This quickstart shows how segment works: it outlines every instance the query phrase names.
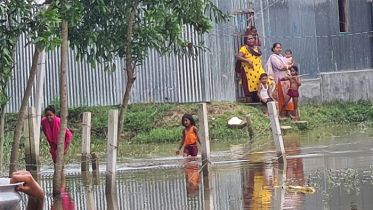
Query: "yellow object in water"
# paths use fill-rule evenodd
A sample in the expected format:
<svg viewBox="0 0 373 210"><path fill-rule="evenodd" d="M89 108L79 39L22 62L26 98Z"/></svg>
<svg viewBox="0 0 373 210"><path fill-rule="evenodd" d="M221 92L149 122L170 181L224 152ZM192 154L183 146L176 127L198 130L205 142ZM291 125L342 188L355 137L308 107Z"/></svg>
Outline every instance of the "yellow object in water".
<svg viewBox="0 0 373 210"><path fill-rule="evenodd" d="M305 186L287 186L286 188L290 191L298 191L308 194L313 194L315 193L315 189L313 187Z"/></svg>
<svg viewBox="0 0 373 210"><path fill-rule="evenodd" d="M268 189L266 190L273 188L278 188L287 189L289 191L297 191L307 194L314 194L316 190L312 187L308 186L275 186L271 187L269 186L264 186L263 189Z"/></svg>

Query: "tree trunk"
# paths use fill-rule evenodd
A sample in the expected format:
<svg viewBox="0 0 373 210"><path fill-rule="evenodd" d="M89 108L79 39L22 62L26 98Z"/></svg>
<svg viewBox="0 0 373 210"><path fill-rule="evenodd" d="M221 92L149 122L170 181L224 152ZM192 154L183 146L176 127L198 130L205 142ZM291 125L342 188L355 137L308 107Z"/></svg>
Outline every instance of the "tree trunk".
<svg viewBox="0 0 373 210"><path fill-rule="evenodd" d="M1 110L0 129L0 172L2 172L3 168L3 153L5 141L5 112L7 103L1 106ZM9 79L9 77L5 79L5 82L2 88L2 92L3 90L4 92L7 97L7 90L10 77ZM9 13L7 16L9 30L11 30L13 29L13 25L12 23L13 21ZM13 54L12 57L14 58L15 50L16 52L17 42L15 42L12 47ZM18 36L17 39L19 38ZM14 64L14 59L13 61ZM14 68L13 66L12 69Z"/></svg>
<svg viewBox="0 0 373 210"><path fill-rule="evenodd" d="M134 75L134 68L132 68L132 45L133 27L133 23L135 15L135 13L139 4L139 0L134 3L134 7L128 20L128 22L127 41L128 45L126 53L126 61L127 81L126 90L124 95L119 117L118 124L118 133L117 140L120 141L120 139L124 124L125 116L127 110L128 104L130 97L132 86L135 80Z"/></svg>
<svg viewBox="0 0 373 210"><path fill-rule="evenodd" d="M59 133L58 137L57 148L57 154L56 161L54 169L53 188L54 201L56 205L56 209L62 209L60 205L61 196L61 192L62 182L64 178L63 172L64 166L64 149L65 137L67 125L68 110L67 103L67 77L66 72L67 64L68 34L68 22L63 19L61 29L62 36L61 55L61 59L60 82L60 114L61 120Z"/></svg>
<svg viewBox="0 0 373 210"><path fill-rule="evenodd" d="M19 113L18 114L17 119L16 128L14 132L11 155L10 164L10 171L9 175L10 177L13 172L17 171L18 159L19 147L21 135L23 128L24 124L23 120L31 93L33 84L34 83L40 51L38 45L36 45L33 57L32 64L29 77L27 82L27 86L23 97Z"/></svg>
<svg viewBox="0 0 373 210"><path fill-rule="evenodd" d="M5 139L5 114L6 104L5 104L1 106L0 127L0 173L2 172L3 168L3 154ZM7 86L6 84L5 86Z"/></svg>

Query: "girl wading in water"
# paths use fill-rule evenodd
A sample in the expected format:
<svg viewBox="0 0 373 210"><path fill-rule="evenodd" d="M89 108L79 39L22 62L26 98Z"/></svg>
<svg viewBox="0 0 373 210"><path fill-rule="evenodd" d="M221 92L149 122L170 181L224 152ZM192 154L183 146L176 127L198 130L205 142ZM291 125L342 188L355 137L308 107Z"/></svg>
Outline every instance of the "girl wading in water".
<svg viewBox="0 0 373 210"><path fill-rule="evenodd" d="M177 151L176 150L176 155L179 155L180 153L181 148L184 146L183 156L186 157L190 156L195 157L196 157L198 153L197 140L201 145L198 135L198 128L195 127L195 121L192 116L193 115L187 114L185 114L182 118L182 124L185 128L183 131L182 140L180 145Z"/></svg>

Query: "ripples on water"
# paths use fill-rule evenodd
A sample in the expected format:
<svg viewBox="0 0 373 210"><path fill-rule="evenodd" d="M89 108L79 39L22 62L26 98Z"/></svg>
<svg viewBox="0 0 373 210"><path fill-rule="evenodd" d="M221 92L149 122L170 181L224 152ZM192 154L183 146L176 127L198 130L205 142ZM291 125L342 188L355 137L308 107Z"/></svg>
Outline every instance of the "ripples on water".
<svg viewBox="0 0 373 210"><path fill-rule="evenodd" d="M90 174L84 177L77 173L67 174L65 202L72 201L77 209L113 209L112 203L118 204L118 209L141 210L201 209L230 210L267 210L290 209L299 210L307 209L311 210L334 209L373 209L373 180L373 156L371 139L367 133L343 136L339 138L327 136L327 141L311 138L306 134L299 136L285 136L284 141L288 158L286 170L275 161L273 148L269 147L269 152L252 153L245 157L247 161L222 163L213 165L210 176L204 176L199 162L190 162L186 163L179 160L174 160L174 164L180 167L133 170L119 171L117 175L117 195L105 196L105 177L102 173L98 182L93 180ZM52 204L52 176L45 176L42 180L42 186L47 192L46 209L50 209ZM283 183L286 186L313 186L317 193L309 194L280 187ZM89 208L89 200L94 201ZM24 209L24 201L21 205L21 209ZM71 205L65 209L71 209Z"/></svg>

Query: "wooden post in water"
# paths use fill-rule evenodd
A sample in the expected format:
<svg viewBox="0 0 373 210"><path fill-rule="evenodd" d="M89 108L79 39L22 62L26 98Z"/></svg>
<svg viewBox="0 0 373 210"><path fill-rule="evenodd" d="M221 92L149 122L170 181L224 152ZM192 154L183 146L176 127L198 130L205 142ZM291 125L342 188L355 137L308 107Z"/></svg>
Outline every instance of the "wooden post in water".
<svg viewBox="0 0 373 210"><path fill-rule="evenodd" d="M274 195L273 195L275 199L274 200L275 206L284 206L285 198L286 191L285 184L287 178L286 175L287 165L286 160L284 163L281 163L278 165L277 174L278 179L277 177L278 188L277 186L274 190Z"/></svg>
<svg viewBox="0 0 373 210"><path fill-rule="evenodd" d="M116 194L106 194L107 208L107 209L112 210L117 210L119 209L118 205L118 201L117 196Z"/></svg>
<svg viewBox="0 0 373 210"><path fill-rule="evenodd" d="M82 171L82 175L83 185L85 189L85 193L86 209L92 210L96 210L96 207L94 198L92 189L90 173L89 170L87 171Z"/></svg>
<svg viewBox="0 0 373 210"><path fill-rule="evenodd" d="M91 153L92 169L94 184L95 185L100 185L99 172L99 161L97 153Z"/></svg>
<svg viewBox="0 0 373 210"><path fill-rule="evenodd" d="M82 147L81 166L81 171L89 171L90 154L91 134L91 113L89 112L84 112L83 115L83 119L82 138Z"/></svg>
<svg viewBox="0 0 373 210"><path fill-rule="evenodd" d="M202 163L204 174L206 174L210 173L211 169L210 156L210 142L208 125L207 108L206 103L202 103L197 107L199 107L198 111L199 123L199 137L201 141L202 149Z"/></svg>
<svg viewBox="0 0 373 210"><path fill-rule="evenodd" d="M37 182L40 182L40 178L39 173L40 169L39 164L40 166L39 153L39 146L40 142L39 139L35 138L36 116L36 111L34 107L29 107L27 111L28 111L24 121L24 127L25 149L25 154L26 170L29 171Z"/></svg>
<svg viewBox="0 0 373 210"><path fill-rule="evenodd" d="M117 148L117 143L118 121L118 110L110 110L109 112L108 125L108 132L107 153L106 174L106 194L109 195L115 195L116 193L116 185L115 181L116 179L116 170Z"/></svg>
<svg viewBox="0 0 373 210"><path fill-rule="evenodd" d="M246 118L248 130L250 138L250 140L252 140L254 136L254 132L252 127L252 123L251 116L249 113L247 116L246 114Z"/></svg>
<svg viewBox="0 0 373 210"><path fill-rule="evenodd" d="M281 129L278 116L278 112L276 106L276 102L268 102L267 105L270 118L271 122L272 131L277 153L278 161L280 163L286 163L286 157L283 140L282 136Z"/></svg>
<svg viewBox="0 0 373 210"><path fill-rule="evenodd" d="M206 174L204 170L203 175L203 180L204 194L205 210L213 210L214 208L213 196L213 192L212 177L211 172L207 173ZM210 164L209 162L208 164Z"/></svg>

